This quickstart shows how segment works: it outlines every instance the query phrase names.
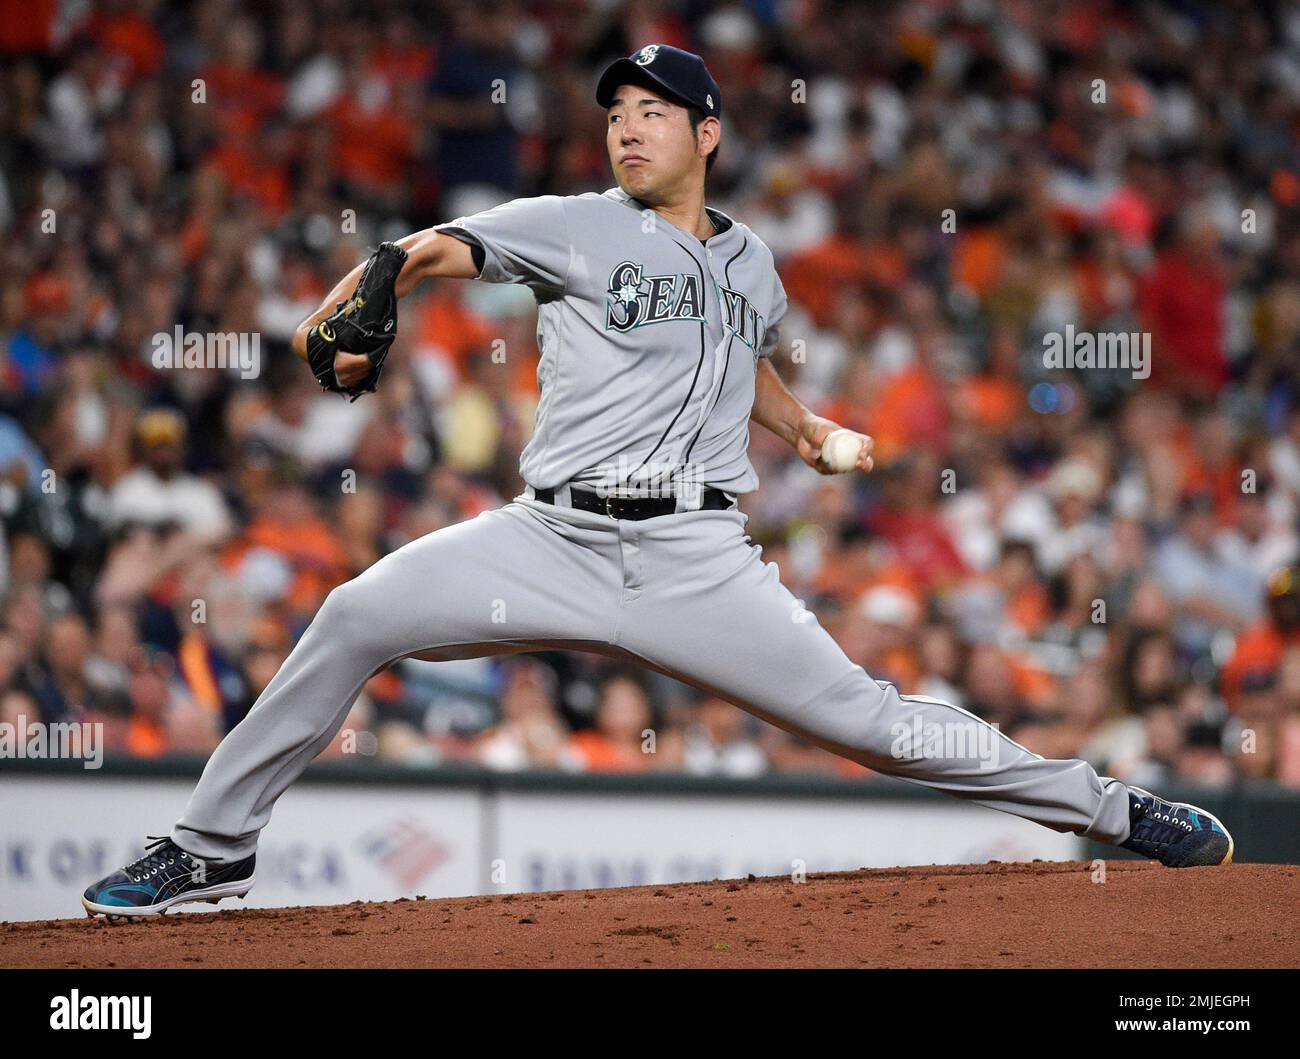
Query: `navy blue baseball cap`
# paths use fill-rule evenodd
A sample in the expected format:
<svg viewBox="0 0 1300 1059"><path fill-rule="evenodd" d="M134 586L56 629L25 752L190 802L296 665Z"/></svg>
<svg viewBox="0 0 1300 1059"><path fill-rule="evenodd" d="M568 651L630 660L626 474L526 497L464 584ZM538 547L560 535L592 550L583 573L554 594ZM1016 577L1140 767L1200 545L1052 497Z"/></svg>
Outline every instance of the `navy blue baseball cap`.
<svg viewBox="0 0 1300 1059"><path fill-rule="evenodd" d="M602 74L596 88L596 100L603 107L609 106L618 87L623 84L641 84L657 87L677 102L697 107L707 116L719 117L721 110L721 92L700 56L666 44L649 44L628 57L616 60Z"/></svg>

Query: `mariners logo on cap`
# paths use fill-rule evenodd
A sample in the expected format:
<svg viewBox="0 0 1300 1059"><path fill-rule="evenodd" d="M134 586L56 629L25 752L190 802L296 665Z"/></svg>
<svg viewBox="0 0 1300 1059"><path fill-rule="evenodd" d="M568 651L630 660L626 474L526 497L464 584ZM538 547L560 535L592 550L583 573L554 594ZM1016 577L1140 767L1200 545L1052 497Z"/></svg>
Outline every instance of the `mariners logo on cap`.
<svg viewBox="0 0 1300 1059"><path fill-rule="evenodd" d="M659 48L658 44L644 46L640 51L635 61L637 65L645 66L651 63L656 58Z"/></svg>

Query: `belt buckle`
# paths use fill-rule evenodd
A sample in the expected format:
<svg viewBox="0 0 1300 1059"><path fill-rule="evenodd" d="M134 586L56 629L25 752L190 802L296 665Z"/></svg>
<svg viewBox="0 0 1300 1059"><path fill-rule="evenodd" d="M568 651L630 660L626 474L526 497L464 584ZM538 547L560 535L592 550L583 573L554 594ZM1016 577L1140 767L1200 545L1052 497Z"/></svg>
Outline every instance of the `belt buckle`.
<svg viewBox="0 0 1300 1059"><path fill-rule="evenodd" d="M605 514L612 519L617 520L617 516L613 513L612 506L612 502L617 498L612 494L608 494L605 498Z"/></svg>

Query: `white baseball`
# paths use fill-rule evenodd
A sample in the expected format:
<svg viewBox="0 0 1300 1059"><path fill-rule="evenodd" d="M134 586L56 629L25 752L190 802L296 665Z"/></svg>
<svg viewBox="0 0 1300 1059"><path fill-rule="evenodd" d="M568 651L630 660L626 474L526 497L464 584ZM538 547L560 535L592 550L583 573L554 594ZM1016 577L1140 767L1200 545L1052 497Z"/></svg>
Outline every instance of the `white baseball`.
<svg viewBox="0 0 1300 1059"><path fill-rule="evenodd" d="M862 449L862 437L855 432L842 427L831 432L821 444L821 460L833 471L839 473L850 471L855 468Z"/></svg>

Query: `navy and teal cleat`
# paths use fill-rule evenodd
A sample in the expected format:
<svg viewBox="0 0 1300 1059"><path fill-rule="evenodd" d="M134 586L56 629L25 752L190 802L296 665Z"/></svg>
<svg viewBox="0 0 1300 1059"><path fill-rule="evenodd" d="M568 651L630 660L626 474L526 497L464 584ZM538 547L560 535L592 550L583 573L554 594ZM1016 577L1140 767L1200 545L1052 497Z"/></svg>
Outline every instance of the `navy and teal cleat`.
<svg viewBox="0 0 1300 1059"><path fill-rule="evenodd" d="M1206 811L1188 804L1166 801L1140 788L1129 786L1131 826L1129 838L1120 845L1125 848L1174 868L1224 865L1231 862L1234 850L1233 838L1218 819Z"/></svg>
<svg viewBox="0 0 1300 1059"><path fill-rule="evenodd" d="M224 897L243 897L254 885L255 853L237 862L204 861L181 849L166 837L147 836L151 839L144 856L87 888L82 897L82 904L89 916L100 914L112 917L139 917L162 914L173 906L185 903L207 901L214 904Z"/></svg>

